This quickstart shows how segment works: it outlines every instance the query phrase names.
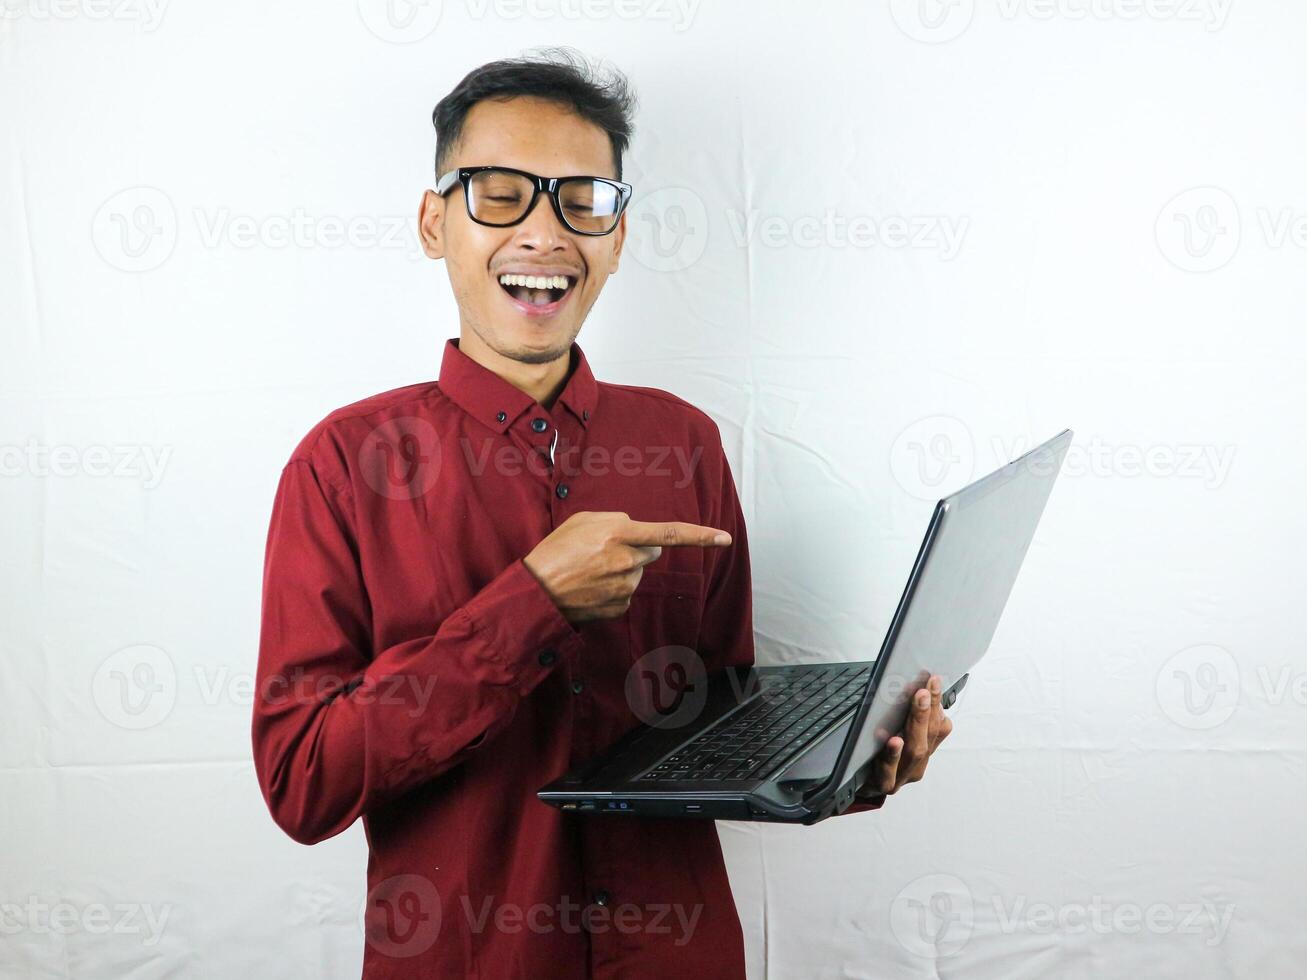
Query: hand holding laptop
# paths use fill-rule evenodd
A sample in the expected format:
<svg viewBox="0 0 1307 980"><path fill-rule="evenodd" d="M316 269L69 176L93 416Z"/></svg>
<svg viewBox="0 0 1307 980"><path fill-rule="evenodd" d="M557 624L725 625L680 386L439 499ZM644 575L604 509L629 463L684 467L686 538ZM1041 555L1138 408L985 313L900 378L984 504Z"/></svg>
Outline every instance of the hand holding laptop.
<svg viewBox="0 0 1307 980"><path fill-rule="evenodd" d="M952 730L952 720L945 714L942 699L942 678L938 675L931 675L927 688L916 693L911 711L902 733L891 738L875 758L870 776L857 793L855 799L860 802L882 802L886 795L892 795L908 783L919 781L924 775L929 758Z"/></svg>

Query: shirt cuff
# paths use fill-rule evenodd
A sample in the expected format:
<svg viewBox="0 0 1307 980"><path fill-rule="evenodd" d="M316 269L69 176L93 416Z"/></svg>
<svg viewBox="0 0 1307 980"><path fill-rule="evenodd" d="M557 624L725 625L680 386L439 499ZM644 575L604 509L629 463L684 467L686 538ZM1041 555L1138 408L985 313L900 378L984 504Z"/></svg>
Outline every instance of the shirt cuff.
<svg viewBox="0 0 1307 980"><path fill-rule="evenodd" d="M878 794L873 796L863 797L855 796L853 803L842 813L846 814L864 812L880 809L884 805L886 798L886 794Z"/></svg>
<svg viewBox="0 0 1307 980"><path fill-rule="evenodd" d="M524 694L533 689L564 655L579 652L584 645L584 636L566 618L539 581L526 566L523 559L518 559L507 567L487 586L462 607L490 662L504 669L513 684Z"/></svg>

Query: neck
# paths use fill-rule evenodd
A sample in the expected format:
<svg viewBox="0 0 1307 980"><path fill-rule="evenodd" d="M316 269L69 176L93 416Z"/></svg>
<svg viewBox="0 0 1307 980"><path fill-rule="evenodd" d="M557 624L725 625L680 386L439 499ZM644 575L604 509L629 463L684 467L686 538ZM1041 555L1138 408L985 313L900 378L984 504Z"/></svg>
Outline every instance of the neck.
<svg viewBox="0 0 1307 980"><path fill-rule="evenodd" d="M571 352L570 347L555 360L538 363L526 363L503 355L487 345L474 331L463 329L460 333L459 350L476 362L530 396L547 409L552 408L553 403L564 388L570 371Z"/></svg>

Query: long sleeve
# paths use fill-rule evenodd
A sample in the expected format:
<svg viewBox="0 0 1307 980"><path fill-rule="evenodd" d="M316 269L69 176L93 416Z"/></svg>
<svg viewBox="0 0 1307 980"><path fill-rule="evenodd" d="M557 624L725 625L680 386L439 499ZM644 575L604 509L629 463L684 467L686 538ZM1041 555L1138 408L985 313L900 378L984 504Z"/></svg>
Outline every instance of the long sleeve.
<svg viewBox="0 0 1307 980"><path fill-rule="evenodd" d="M283 470L274 502L265 555L261 629L252 735L256 775L275 822L293 839L310 845L340 833L364 813L454 766L509 723L521 699L531 692L564 654L582 646L582 639L520 559L508 565L477 594L441 622L433 635L414 638L380 651L371 650L370 604L359 562L350 493L321 478L310 460L294 459Z"/></svg>

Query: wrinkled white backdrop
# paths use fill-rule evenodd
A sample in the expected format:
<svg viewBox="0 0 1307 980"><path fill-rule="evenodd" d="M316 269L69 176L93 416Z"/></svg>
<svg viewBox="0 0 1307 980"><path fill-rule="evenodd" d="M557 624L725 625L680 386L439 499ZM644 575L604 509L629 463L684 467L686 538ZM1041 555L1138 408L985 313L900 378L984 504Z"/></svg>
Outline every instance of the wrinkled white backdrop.
<svg viewBox="0 0 1307 980"><path fill-rule="evenodd" d="M1307 9L1270 0L1001 0L794 4L700 0L460 0L322 5L148 0L4 0L0 32L0 267L3 578L0 582L0 977L355 977L361 964L365 847L361 826L310 849L286 839L264 811L247 743L264 539L278 473L299 436L331 409L371 393L431 378L458 319L443 269L419 256L411 220L431 170L430 108L472 66L543 43L567 43L627 70L643 99L628 176L636 186L628 254L579 338L602 379L669 388L720 422L750 524L760 655L769 662L872 654L880 642L934 498L1068 425L1078 435L990 654L955 709L956 731L920 783L872 813L799 829L720 824L756 978L1289 977L1302 974L1303 770L1307 747L1307 606L1301 598L1305 322Z"/></svg>

